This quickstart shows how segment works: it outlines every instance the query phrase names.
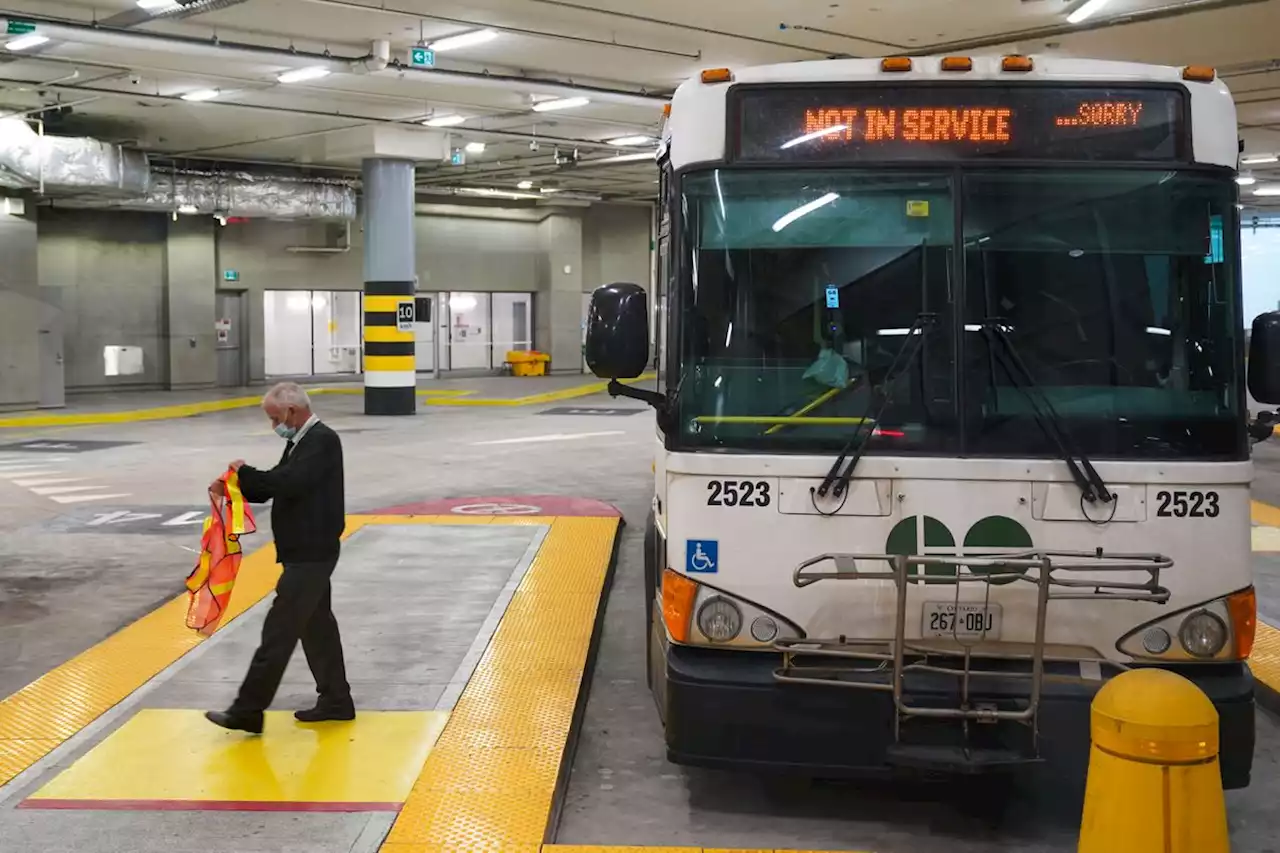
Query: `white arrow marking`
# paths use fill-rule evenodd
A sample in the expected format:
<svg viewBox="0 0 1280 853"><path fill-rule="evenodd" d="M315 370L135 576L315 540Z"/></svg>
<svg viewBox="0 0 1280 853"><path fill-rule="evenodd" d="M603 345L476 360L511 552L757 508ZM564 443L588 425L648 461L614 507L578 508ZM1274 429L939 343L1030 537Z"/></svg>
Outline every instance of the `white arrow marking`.
<svg viewBox="0 0 1280 853"><path fill-rule="evenodd" d="M199 524L203 522L205 515L204 511L191 511L164 522L162 526L177 526L195 524Z"/></svg>

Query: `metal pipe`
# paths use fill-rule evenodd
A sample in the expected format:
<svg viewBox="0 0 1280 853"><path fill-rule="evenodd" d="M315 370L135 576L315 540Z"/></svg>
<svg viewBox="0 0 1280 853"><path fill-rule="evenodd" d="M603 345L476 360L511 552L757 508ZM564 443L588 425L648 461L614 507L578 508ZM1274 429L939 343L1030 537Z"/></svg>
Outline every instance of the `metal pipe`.
<svg viewBox="0 0 1280 853"><path fill-rule="evenodd" d="M200 53L225 60L238 58L245 62L259 63L264 59L279 59L282 67L299 67L303 65L319 65L337 72L350 72L363 64L365 57L345 56L277 48L254 44L125 30L19 13L16 17L38 25L42 33L67 41L146 50L150 49L187 54ZM551 79L440 69L411 68L396 61L373 76L416 74L461 86L561 95L566 97L591 96L603 102L660 108L667 102L667 97L600 86L570 84ZM15 17L14 13L0 12L6 18Z"/></svg>
<svg viewBox="0 0 1280 853"><path fill-rule="evenodd" d="M488 29L532 37L566 41L696 60L702 57L701 51L690 53L606 40L506 25L501 25L468 20L386 6L373 6L342 0L298 0L306 3L356 10L365 13L376 13L420 20L431 20L479 29Z"/></svg>
<svg viewBox="0 0 1280 853"><path fill-rule="evenodd" d="M1105 18L1093 19L1081 24L1063 23L960 40L932 44L911 49L911 55L935 54L997 46L1019 41L1036 40L1175 18L1195 13L1217 11L1267 2L1269 0L1182 0L1165 6L1117 14ZM533 2L546 2L546 0L533 0Z"/></svg>

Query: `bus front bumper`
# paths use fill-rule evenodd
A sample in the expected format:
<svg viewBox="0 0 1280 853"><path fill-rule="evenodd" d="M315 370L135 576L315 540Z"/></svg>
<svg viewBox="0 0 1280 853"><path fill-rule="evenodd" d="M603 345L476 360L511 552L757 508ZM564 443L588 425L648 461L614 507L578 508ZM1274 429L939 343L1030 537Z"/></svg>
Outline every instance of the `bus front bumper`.
<svg viewBox="0 0 1280 853"><path fill-rule="evenodd" d="M832 685L783 684L773 678L781 656L669 645L666 649L666 677L656 691L663 710L669 759L678 764L712 767L790 771L812 776L856 776L894 771L889 755L894 739L894 707L891 693ZM1019 723L971 724L972 738L1025 752L1035 752L1050 772L1082 781L1087 770L1090 739L1090 703L1103 682L1044 682L1035 744L1031 742L1030 728ZM1182 668L1179 672L1194 682L1214 702L1220 720L1220 764L1225 788L1242 788L1249 784L1254 745L1253 679L1245 664ZM903 725L903 742L918 738L936 744L951 739L953 747L963 743L961 724L911 720ZM957 703L945 684L910 686L912 704ZM972 697L1009 707L1009 694ZM1018 687L1024 697L1028 688L1025 681Z"/></svg>

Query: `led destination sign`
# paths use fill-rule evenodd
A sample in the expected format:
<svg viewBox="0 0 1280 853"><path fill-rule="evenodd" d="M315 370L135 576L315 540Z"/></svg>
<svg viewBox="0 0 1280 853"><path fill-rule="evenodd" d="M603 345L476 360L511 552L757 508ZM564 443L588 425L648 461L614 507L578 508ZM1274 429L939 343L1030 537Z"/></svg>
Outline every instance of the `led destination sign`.
<svg viewBox="0 0 1280 853"><path fill-rule="evenodd" d="M1021 87L825 89L755 89L738 92L738 159L776 161L908 160L990 157L1043 160L1179 160L1187 154L1183 95L1175 90Z"/></svg>

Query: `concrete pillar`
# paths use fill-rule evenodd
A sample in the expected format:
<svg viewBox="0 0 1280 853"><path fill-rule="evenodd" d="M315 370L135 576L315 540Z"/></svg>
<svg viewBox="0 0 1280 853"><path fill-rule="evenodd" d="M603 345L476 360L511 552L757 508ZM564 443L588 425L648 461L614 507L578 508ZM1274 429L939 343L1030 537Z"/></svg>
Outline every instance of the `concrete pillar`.
<svg viewBox="0 0 1280 853"><path fill-rule="evenodd" d="M39 338L41 307L37 268L37 231L34 206L28 199L25 216L0 214L0 289L0 409L34 408L40 403L41 395Z"/></svg>
<svg viewBox="0 0 1280 853"><path fill-rule="evenodd" d="M409 159L372 158L363 160L364 248L363 260L364 292L364 387L365 413L369 415L413 415L416 410L416 378L413 327L413 311L415 287L414 208L415 166Z"/></svg>
<svg viewBox="0 0 1280 853"><path fill-rule="evenodd" d="M165 260L164 308L165 316L163 354L167 356L166 385L171 390L213 387L217 380L216 332L214 328L217 275L214 230L219 227L212 217L182 216L168 224Z"/></svg>
<svg viewBox="0 0 1280 853"><path fill-rule="evenodd" d="M542 252L539 287L545 302L539 313L540 348L549 351L551 371L557 373L580 373L582 361L581 348L581 321L583 285L583 254L582 221L576 215L552 214L539 224L539 235Z"/></svg>

